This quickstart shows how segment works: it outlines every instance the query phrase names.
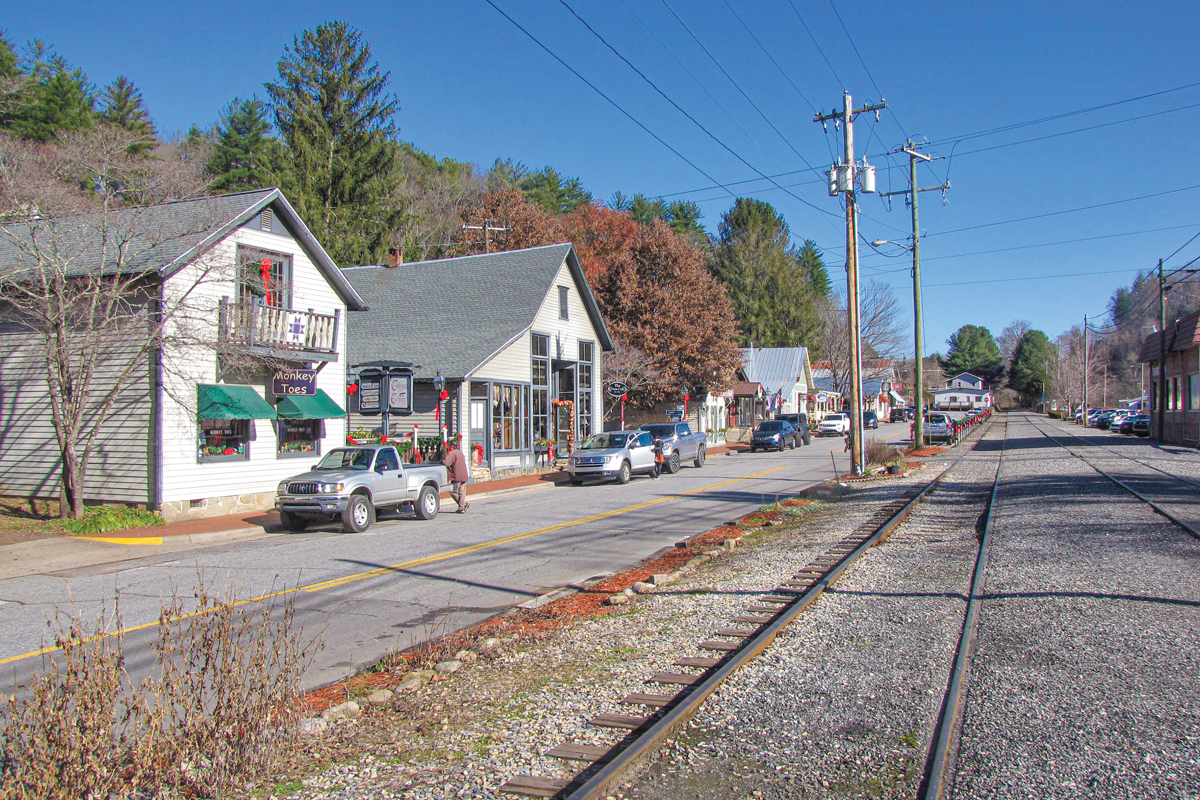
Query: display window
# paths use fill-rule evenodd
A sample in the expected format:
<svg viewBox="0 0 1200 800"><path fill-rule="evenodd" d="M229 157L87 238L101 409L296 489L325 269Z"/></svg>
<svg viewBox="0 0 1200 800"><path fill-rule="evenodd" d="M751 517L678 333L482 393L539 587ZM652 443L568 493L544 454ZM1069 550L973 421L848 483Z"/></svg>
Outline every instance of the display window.
<svg viewBox="0 0 1200 800"><path fill-rule="evenodd" d="M320 442L324 435L323 428L323 419L280 419L277 423L277 453L281 457L320 454Z"/></svg>
<svg viewBox="0 0 1200 800"><path fill-rule="evenodd" d="M201 462L244 460L249 459L249 443L251 439L251 421L242 419L200 419L199 424L199 458Z"/></svg>

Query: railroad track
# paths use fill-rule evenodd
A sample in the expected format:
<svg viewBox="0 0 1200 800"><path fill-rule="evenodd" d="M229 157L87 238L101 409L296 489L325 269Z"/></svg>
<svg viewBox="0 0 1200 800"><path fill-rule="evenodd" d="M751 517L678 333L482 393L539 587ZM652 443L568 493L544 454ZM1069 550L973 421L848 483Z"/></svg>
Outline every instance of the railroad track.
<svg viewBox="0 0 1200 800"><path fill-rule="evenodd" d="M970 448L961 453L947 469L923 487L913 487L904 496L882 507L863 525L818 556L788 580L756 600L744 613L731 619L734 626L716 630L711 638L698 645L707 655L680 657L673 666L701 672L658 672L646 681L661 687L658 691L625 695L621 703L650 710L642 714L601 714L588 721L595 726L626 730L630 733L612 747L566 742L546 751L548 756L587 764L573 781L529 775L516 775L500 787L500 791L523 796L562 798L566 800L596 800L607 797L627 772L652 754L697 712L705 700L731 675L767 648L776 636L824 593L856 559L872 546L889 538L970 452ZM973 602L982 569L982 556L972 586L972 601L964 627L964 640L969 644L974 634ZM994 421L977 428L981 440L995 426ZM994 486L987 504L988 523L995 494ZM957 715L958 699L951 706L951 722Z"/></svg>
<svg viewBox="0 0 1200 800"><path fill-rule="evenodd" d="M1177 483L1200 488L1200 481L1174 474L1141 460L1086 439L1072 432L1053 429L1055 433L1050 433L1040 423L1042 418L1028 415L1025 420L1041 434L1087 465L1099 474L1127 491L1153 508L1156 512L1165 517L1193 536L1200 538L1200 529L1195 522L1188 522L1173 513L1163 504L1148 497L1144 491L1140 491L1130 482L1145 479L1154 479L1154 476L1137 476L1125 475L1123 479L1102 468L1094 462L1062 442L1056 434L1065 433L1079 440L1089 447L1101 449L1116 456L1151 470Z"/></svg>

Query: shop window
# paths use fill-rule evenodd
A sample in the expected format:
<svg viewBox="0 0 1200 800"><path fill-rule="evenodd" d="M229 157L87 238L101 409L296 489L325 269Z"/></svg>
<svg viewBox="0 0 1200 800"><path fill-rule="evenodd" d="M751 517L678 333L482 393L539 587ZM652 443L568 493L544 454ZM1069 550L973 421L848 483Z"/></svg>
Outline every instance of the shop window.
<svg viewBox="0 0 1200 800"><path fill-rule="evenodd" d="M268 306L283 308L291 308L291 279L292 267L291 256L250 247L239 246L237 251L238 267L238 289L239 299L243 302L255 302L259 301Z"/></svg>
<svg viewBox="0 0 1200 800"><path fill-rule="evenodd" d="M204 462L248 460L249 456L249 445L252 429L250 420L238 419L202 419L199 423L199 461Z"/></svg>
<svg viewBox="0 0 1200 800"><path fill-rule="evenodd" d="M493 384L493 451L508 451L524 449L526 437L524 421L527 404L524 396L526 389L520 385Z"/></svg>
<svg viewBox="0 0 1200 800"><path fill-rule="evenodd" d="M1194 374L1188 377L1188 410L1194 410L1200 409L1200 374Z"/></svg>
<svg viewBox="0 0 1200 800"><path fill-rule="evenodd" d="M531 418L533 439L548 439L550 430L549 419L550 408L549 403L549 336L544 334L533 334L531 343L532 361L532 385L531 396L532 414Z"/></svg>
<svg viewBox="0 0 1200 800"><path fill-rule="evenodd" d="M278 436L277 453L279 457L290 457L320 454L320 440L324 437L323 420L317 419L279 419L277 425L277 432Z"/></svg>
<svg viewBox="0 0 1200 800"><path fill-rule="evenodd" d="M592 342L580 341L579 346L578 383L578 402L577 417L580 440L585 439L592 434L593 405L592 401L593 395L594 346Z"/></svg>
<svg viewBox="0 0 1200 800"><path fill-rule="evenodd" d="M1171 379L1170 389L1169 408L1172 411L1180 409L1179 400L1180 395L1179 390L1179 379L1176 377Z"/></svg>

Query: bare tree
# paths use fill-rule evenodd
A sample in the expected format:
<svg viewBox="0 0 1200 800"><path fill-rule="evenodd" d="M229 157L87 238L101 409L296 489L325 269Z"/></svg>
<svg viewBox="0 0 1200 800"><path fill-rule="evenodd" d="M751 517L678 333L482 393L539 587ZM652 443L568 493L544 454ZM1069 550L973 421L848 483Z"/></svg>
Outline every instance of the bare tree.
<svg viewBox="0 0 1200 800"><path fill-rule="evenodd" d="M224 266L202 254L190 258L191 283L169 294L163 291L160 268L181 257L200 232L213 226L216 214L192 214L185 224L167 203L202 193L194 164L142 155L153 142L114 127L102 126L92 132L62 135L53 144L35 145L0 136L0 310L9 322L29 332L23 346L34 348L42 362L51 415L61 457L61 516L81 518L89 462L107 421L145 380L148 362L171 339L191 339L192 332L210 329L214 310L198 288Z"/></svg>
<svg viewBox="0 0 1200 800"><path fill-rule="evenodd" d="M872 279L860 287L859 313L862 357L867 358L897 358L902 356L908 344L906 322L891 285ZM850 349L845 290L840 290L821 309L822 325L820 339L822 356L830 362L835 389L844 396L848 394L850 381Z"/></svg>
<svg viewBox="0 0 1200 800"><path fill-rule="evenodd" d="M997 338L997 342L1005 361L1006 366L1011 366L1018 345L1023 337L1033 329L1030 322L1026 320L1016 320L1007 326Z"/></svg>
<svg viewBox="0 0 1200 800"><path fill-rule="evenodd" d="M655 357L613 336L614 350L605 356L603 363L603 386L615 382L625 383L630 394L640 394L646 389L664 383ZM619 402L605 404L607 418L620 408ZM618 419L619 413L612 417Z"/></svg>

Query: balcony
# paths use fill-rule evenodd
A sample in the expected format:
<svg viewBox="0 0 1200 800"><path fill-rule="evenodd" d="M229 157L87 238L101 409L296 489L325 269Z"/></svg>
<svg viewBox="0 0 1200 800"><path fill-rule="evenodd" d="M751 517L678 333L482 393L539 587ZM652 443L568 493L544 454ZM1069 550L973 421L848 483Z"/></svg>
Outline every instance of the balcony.
<svg viewBox="0 0 1200 800"><path fill-rule="evenodd" d="M330 315L266 305L262 297L251 297L232 302L226 297L221 300L219 307L219 339L222 347L235 347L253 354L285 359L329 362L338 360L337 347L340 314L338 309Z"/></svg>

